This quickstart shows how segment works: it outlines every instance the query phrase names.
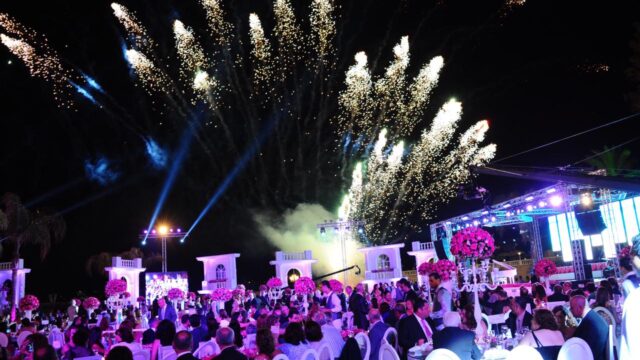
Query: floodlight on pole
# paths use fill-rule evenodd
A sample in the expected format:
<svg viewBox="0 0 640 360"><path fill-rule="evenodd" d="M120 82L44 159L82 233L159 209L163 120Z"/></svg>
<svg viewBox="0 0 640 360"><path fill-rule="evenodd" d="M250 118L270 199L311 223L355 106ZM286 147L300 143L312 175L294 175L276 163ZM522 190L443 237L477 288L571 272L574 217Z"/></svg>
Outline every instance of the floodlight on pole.
<svg viewBox="0 0 640 360"><path fill-rule="evenodd" d="M161 239L162 261L162 272L167 272L167 239L178 238L180 243L183 243L186 235L180 228L176 229L172 228L165 224L163 224L154 229L145 229L140 236L142 240L142 245L146 245L146 239Z"/></svg>

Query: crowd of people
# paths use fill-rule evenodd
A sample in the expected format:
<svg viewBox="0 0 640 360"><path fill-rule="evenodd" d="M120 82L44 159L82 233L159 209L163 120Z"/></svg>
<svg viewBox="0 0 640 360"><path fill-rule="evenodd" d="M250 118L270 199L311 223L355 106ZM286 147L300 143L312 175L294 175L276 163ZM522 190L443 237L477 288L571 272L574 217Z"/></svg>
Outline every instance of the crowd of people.
<svg viewBox="0 0 640 360"><path fill-rule="evenodd" d="M33 320L25 318L19 323L0 322L0 344L5 333L9 340L0 353L0 359L61 359L68 360L97 354L109 359L131 359L138 351L149 351L151 360L162 360L161 352L170 347L180 360L199 358L214 359L246 359L269 360L281 353L298 360L305 351L328 346L336 359L362 359L362 354L353 334L364 333L370 340L370 359L378 359L378 353L389 328L395 328L400 357L406 359L410 348L428 343L435 349L444 348L451 350L463 360L482 358L480 343L489 343L498 336L519 338L518 346L530 346L538 349L544 359L555 359L564 342L573 336L582 339L589 345L595 359L606 359L609 324L617 324L616 335L620 337L619 360L631 359L637 345L629 341L629 334L639 325L638 308L638 278L635 273L640 267L640 239L635 240L631 259L620 263L623 276L581 286L571 282L555 284L552 290L539 283L521 287L519 296L509 297L502 287L480 293L478 304L483 314L479 317L473 294L456 292L446 287L438 273L429 274L429 292L404 278L392 284L381 283L368 290L362 284L342 288L323 280L317 291L305 299L286 290L277 301L269 297L267 287L263 284L255 293L240 286L233 293L233 298L223 304L210 302L206 297L197 297L181 310L165 298L155 299L148 307L125 309L124 320L119 323L114 322L115 315L104 309L88 314L73 303L66 311L36 314ZM503 315L504 323L488 322L488 316ZM207 343L212 350L205 354L197 350ZM548 308L554 301L567 304Z"/></svg>

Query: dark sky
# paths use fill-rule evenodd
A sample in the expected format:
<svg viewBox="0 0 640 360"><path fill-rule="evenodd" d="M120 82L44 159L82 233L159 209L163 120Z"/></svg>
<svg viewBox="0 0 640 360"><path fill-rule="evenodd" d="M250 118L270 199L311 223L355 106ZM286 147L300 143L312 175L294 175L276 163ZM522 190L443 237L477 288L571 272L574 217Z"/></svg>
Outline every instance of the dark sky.
<svg viewBox="0 0 640 360"><path fill-rule="evenodd" d="M410 35L412 61L409 72L415 73L421 64L437 54L445 57L445 67L430 104L440 104L455 95L464 105L463 124L467 126L481 119L490 119L489 141L498 144L498 159L634 113L626 96L636 85L625 76L632 54L630 42L634 35L634 23L640 21L640 5L637 1L601 2L533 0L505 12L502 1L340 1L338 24L338 57L345 64L335 72L337 91L341 87L345 67L357 51L365 50L378 75L389 61L392 47L402 35ZM14 0L1 1L0 10L47 36L66 63L93 76L130 117L114 117L78 97L75 109L58 109L45 82L29 77L26 68L2 46L0 52L0 192L15 192L26 202L51 194L35 206L63 211L68 229L66 236L41 264L33 249L26 249L27 265L32 268L27 289L40 295L51 293L67 294L82 288L93 293L102 287L103 279L86 274L85 259L102 251L117 253L138 245L137 235L148 222L167 172L154 170L149 165L139 136L152 136L171 149L177 148L183 130L159 114L162 108L133 83L121 52L122 30L114 19L107 1L61 1L37 3ZM275 249L258 233L251 218L251 209L281 211L300 202L318 202L330 208L336 208L342 183L330 181L310 192L287 194L274 191L277 207L246 195L263 189L255 182L257 168L252 165L241 174L184 245L170 244L169 268L190 270L193 289L199 284L202 269L194 256L240 251L240 281L263 281L273 270L267 264ZM232 166L203 171L208 165L196 144L191 147L188 163L182 170L160 217L187 229ZM504 164L549 167L571 164L606 146L613 146L637 136L638 119L505 161ZM170 24L177 17L198 29L204 19L196 1L130 0L121 2L135 11L164 51L172 44ZM270 1L223 1L233 20L245 28L249 11L259 13L269 34ZM480 176L477 182L488 188L497 200L546 184ZM105 186L86 180L84 162L105 155L121 175L115 183ZM441 211L442 218L478 207L478 203L456 201ZM297 177L278 178L278 169L270 166L261 170L270 173L268 187L278 188L281 182L305 181ZM237 157L219 137L216 156L232 158L226 165L234 164ZM296 12L305 17L305 3L295 1ZM640 151L637 141L627 147L636 155ZM150 245L143 250L148 254L160 251ZM287 142L287 134L278 134L280 142ZM61 186L67 186L57 194L49 193ZM159 263L149 269L159 271Z"/></svg>

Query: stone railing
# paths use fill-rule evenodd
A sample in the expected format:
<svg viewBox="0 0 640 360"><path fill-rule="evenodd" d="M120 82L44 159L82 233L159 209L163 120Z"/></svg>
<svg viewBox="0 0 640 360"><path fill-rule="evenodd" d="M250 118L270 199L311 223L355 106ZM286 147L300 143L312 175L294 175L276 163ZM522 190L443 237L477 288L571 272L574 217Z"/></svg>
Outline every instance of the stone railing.
<svg viewBox="0 0 640 360"><path fill-rule="evenodd" d="M312 255L311 251L295 252L285 252L279 251L277 252L276 253L276 260L283 261L308 260L312 260Z"/></svg>
<svg viewBox="0 0 640 360"><path fill-rule="evenodd" d="M127 259L123 259L120 257L113 257L112 260L112 266L114 267L127 268L142 268L142 261L140 258L130 259L132 260Z"/></svg>
<svg viewBox="0 0 640 360"><path fill-rule="evenodd" d="M366 274L366 280L379 280L390 279L396 277L396 273L393 269L389 269L387 270L383 270L367 271Z"/></svg>

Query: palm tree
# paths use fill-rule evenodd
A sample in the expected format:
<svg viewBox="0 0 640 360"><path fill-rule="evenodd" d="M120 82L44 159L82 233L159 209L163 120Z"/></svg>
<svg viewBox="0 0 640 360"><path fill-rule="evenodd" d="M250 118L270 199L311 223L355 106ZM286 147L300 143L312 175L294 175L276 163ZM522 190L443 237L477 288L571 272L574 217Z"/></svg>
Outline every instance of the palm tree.
<svg viewBox="0 0 640 360"><path fill-rule="evenodd" d="M39 248L40 258L44 259L48 253L52 245L62 239L66 231L66 224L60 214L56 213L50 213L40 210L30 210L21 203L19 196L12 193L5 193L0 200L0 239L2 239L2 245L7 244L6 248L11 248L11 257L13 262L12 273L12 294L16 294L17 290L17 282L18 272L17 268L20 257L20 251L24 245L32 245ZM11 297L11 313L12 319L15 319L16 302L14 301L15 295Z"/></svg>
<svg viewBox="0 0 640 360"><path fill-rule="evenodd" d="M640 170L634 168L635 161L631 156L630 150L626 149L619 151L615 149L611 149L605 146L602 151L593 151L594 157L586 161L597 169L606 171L606 176L613 176L636 177L640 174Z"/></svg>

